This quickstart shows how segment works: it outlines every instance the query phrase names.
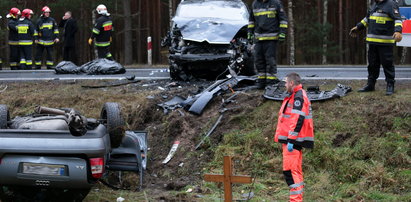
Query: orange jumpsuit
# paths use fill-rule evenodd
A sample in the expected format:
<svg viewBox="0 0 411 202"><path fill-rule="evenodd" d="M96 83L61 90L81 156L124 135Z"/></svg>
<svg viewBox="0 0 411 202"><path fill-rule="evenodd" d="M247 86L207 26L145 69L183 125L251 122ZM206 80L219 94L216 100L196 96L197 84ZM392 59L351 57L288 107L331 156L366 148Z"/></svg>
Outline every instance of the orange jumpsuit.
<svg viewBox="0 0 411 202"><path fill-rule="evenodd" d="M292 94L284 99L283 103L278 115L278 122L274 140L277 142L282 143L283 155L283 172L286 182L290 188L290 201L302 201L303 195L304 185L302 167L302 148L313 148L314 144L314 140L313 123L311 109L311 104L301 84L293 88ZM294 151L289 152L287 148L287 143L294 143Z"/></svg>

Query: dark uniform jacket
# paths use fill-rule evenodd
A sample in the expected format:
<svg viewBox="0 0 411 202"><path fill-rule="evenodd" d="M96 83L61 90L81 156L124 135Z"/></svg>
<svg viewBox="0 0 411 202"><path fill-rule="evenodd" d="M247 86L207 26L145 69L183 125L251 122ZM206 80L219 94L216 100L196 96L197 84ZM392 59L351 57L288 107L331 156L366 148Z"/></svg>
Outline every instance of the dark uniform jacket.
<svg viewBox="0 0 411 202"><path fill-rule="evenodd" d="M252 5L252 12L250 13L248 29L249 29L249 32L254 33L257 40L278 40L278 35L281 33L286 33L286 29L288 28L287 16L286 18L285 12L280 0L267 0L267 2L263 2L263 0L255 0Z"/></svg>
<svg viewBox="0 0 411 202"><path fill-rule="evenodd" d="M39 36L38 35L38 34L33 23L29 19L25 18L21 18L18 20L17 27L18 37L19 41L19 45L32 45L33 43L33 37Z"/></svg>
<svg viewBox="0 0 411 202"><path fill-rule="evenodd" d="M9 38L9 45L18 45L19 38L18 37L18 31L17 29L18 19L14 18L10 18L8 22Z"/></svg>
<svg viewBox="0 0 411 202"><path fill-rule="evenodd" d="M54 40L59 37L58 36L59 32L58 27L56 22L53 18L49 17L40 17L38 21L37 22L36 29L38 33L38 37L35 38L40 41L39 42L38 44L48 46L48 45L52 45L54 44Z"/></svg>
<svg viewBox="0 0 411 202"><path fill-rule="evenodd" d="M64 46L67 47L74 47L75 45L75 35L78 29L76 20L72 18L69 19L61 21L59 25L60 28L64 28Z"/></svg>
<svg viewBox="0 0 411 202"><path fill-rule="evenodd" d="M95 46L101 47L105 47L110 45L111 33L113 31L112 22L111 18L109 16L101 15L96 21L95 25L94 26L92 36L93 37L90 38L95 39Z"/></svg>
<svg viewBox="0 0 411 202"><path fill-rule="evenodd" d="M402 32L402 23L401 16L399 10L398 4L392 0L385 0L381 2L375 2L371 7L367 15L361 22L357 24L357 28L360 30L367 27L368 29L366 40L368 43L380 45L394 45L395 41L393 37L394 32Z"/></svg>

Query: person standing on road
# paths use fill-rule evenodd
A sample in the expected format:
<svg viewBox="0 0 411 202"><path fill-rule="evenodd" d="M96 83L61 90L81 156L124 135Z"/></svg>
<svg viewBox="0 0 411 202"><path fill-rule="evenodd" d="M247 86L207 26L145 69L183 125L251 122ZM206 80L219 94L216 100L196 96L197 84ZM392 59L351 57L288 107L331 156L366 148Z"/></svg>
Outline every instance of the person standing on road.
<svg viewBox="0 0 411 202"><path fill-rule="evenodd" d="M19 42L20 64L20 68L18 69L32 69L32 53L33 37L37 37L39 35L38 34L31 20L30 20L34 12L30 9L24 9L22 12L21 18L19 19L17 25L17 29Z"/></svg>
<svg viewBox="0 0 411 202"><path fill-rule="evenodd" d="M398 4L393 0L375 0L374 4L371 7L364 19L350 30L350 36L357 37L357 32L366 28L368 29L366 40L369 44L368 57L368 80L366 85L357 91L362 92L375 91L375 85L380 73L380 65L383 66L387 84L386 91L386 95L392 95L394 92L395 75L393 48L396 42L400 42L402 39L402 22Z"/></svg>
<svg viewBox="0 0 411 202"><path fill-rule="evenodd" d="M17 8L11 8L9 14L5 17L8 18L8 24L9 36L8 41L10 52L9 61L9 65L11 70L15 70L19 69L19 62L20 58L19 53L19 45L18 47L19 42L17 26L18 22L18 18L21 13L19 9Z"/></svg>
<svg viewBox="0 0 411 202"><path fill-rule="evenodd" d="M59 25L60 28L63 28L64 31L63 38L64 43L63 48L63 60L66 61L72 61L75 65L77 61L76 57L75 36L77 32L78 29L76 20L72 17L72 13L71 11L67 11L60 22Z"/></svg>
<svg viewBox="0 0 411 202"><path fill-rule="evenodd" d="M314 137L313 122L311 104L308 98L305 90L303 90L300 76L296 73L289 73L285 78L286 82L285 84L286 89L289 94L284 100L278 114L278 121L275 133L274 141L282 144L283 164L283 172L286 182L290 188L290 201L303 201L303 193L304 185L302 167L302 148L314 148Z"/></svg>
<svg viewBox="0 0 411 202"><path fill-rule="evenodd" d="M282 4L280 0L255 0L253 2L249 19L248 32L248 41L256 40L255 51L254 55L256 68L258 73L257 85L261 89L268 85L278 83L277 72L276 54L277 50L277 41L285 41L286 34L288 26L287 16L286 15Z"/></svg>
<svg viewBox="0 0 411 202"><path fill-rule="evenodd" d="M37 22L36 27L37 33L38 31L38 36L35 41L37 45L35 61L36 69L41 69L43 53L46 49L46 65L47 69L53 69L54 64L53 55L53 50L54 44L59 42L58 36L59 32L58 27L56 21L50 16L51 10L47 5L42 8L42 14Z"/></svg>
<svg viewBox="0 0 411 202"><path fill-rule="evenodd" d="M90 37L88 42L90 46L91 45L92 45L94 39L94 43L97 48L98 54L98 58L105 58L111 60L113 60L112 54L110 52L110 45L112 41L112 30L113 32L112 19L108 16L110 16L105 5L100 4L96 9L97 13L99 14L99 18L97 19L93 29L91 39Z"/></svg>

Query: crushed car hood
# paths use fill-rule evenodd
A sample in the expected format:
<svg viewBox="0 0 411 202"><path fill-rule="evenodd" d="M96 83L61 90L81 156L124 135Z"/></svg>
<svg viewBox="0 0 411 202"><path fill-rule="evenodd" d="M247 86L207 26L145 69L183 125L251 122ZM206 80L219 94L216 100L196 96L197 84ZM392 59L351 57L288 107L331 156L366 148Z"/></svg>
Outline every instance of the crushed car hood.
<svg viewBox="0 0 411 202"><path fill-rule="evenodd" d="M180 30L184 40L187 40L199 42L203 42L205 41L211 44L230 44L230 42L241 28L247 25L249 23L245 20L230 20L211 18L204 18L190 19L176 16L173 19L174 22Z"/></svg>

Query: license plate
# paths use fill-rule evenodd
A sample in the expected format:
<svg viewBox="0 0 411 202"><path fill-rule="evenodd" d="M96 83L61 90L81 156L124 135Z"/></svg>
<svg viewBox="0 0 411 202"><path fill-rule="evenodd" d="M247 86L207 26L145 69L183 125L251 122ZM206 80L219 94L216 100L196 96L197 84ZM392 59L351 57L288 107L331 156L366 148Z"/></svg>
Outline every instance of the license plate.
<svg viewBox="0 0 411 202"><path fill-rule="evenodd" d="M22 173L29 174L47 175L56 176L61 176L65 175L65 166L63 165L57 165L45 164L27 163L23 163L23 168Z"/></svg>

